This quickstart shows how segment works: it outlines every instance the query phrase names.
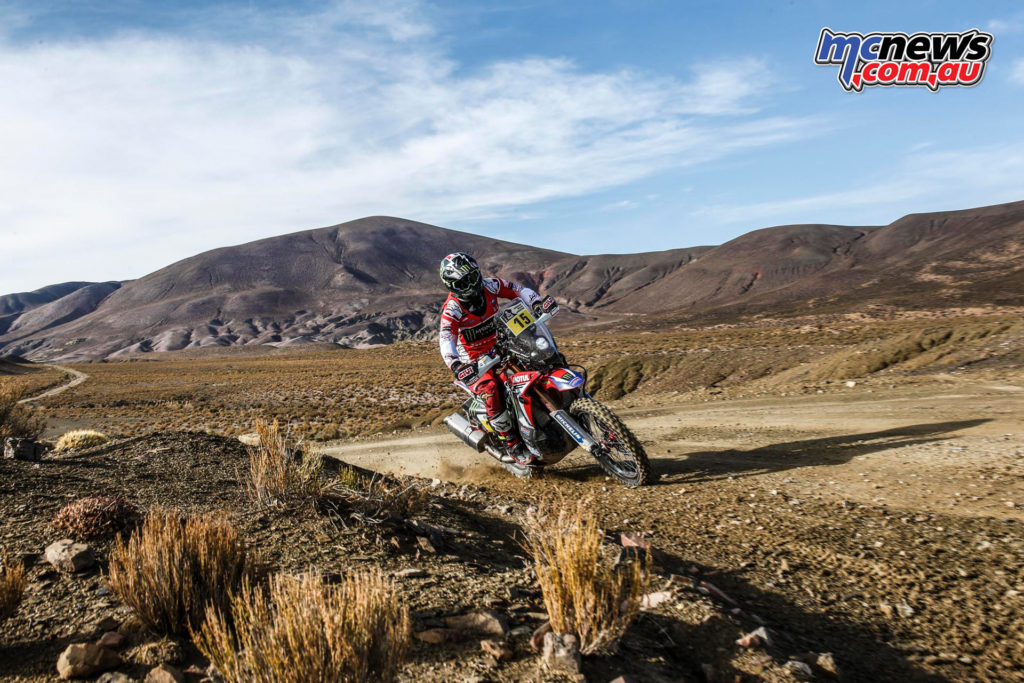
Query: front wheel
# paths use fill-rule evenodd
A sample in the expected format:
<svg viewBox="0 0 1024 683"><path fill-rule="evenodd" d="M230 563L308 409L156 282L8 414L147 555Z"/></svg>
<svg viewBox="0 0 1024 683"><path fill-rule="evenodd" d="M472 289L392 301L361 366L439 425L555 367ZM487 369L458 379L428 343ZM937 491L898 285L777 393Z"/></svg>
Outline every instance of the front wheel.
<svg viewBox="0 0 1024 683"><path fill-rule="evenodd" d="M592 454L605 472L627 486L634 487L645 485L651 481L651 470L647 456L640 442L624 423L607 407L593 399L585 398L578 398L569 406L568 411L573 417L599 444Z"/></svg>

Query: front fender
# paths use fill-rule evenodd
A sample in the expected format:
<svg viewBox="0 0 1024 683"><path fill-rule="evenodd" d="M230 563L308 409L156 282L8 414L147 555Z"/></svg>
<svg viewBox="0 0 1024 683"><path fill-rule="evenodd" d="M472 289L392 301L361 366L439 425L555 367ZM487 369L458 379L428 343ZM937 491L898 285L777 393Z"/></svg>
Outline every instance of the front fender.
<svg viewBox="0 0 1024 683"><path fill-rule="evenodd" d="M558 368L543 376L540 382L540 387L546 390L551 390L559 392L573 391L581 388L585 382L585 378L580 374L565 368Z"/></svg>

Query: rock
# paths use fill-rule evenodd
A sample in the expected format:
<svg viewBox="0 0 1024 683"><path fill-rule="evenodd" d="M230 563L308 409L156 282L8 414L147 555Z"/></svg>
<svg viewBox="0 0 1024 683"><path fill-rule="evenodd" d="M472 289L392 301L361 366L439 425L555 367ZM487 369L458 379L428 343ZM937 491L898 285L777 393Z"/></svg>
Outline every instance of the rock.
<svg viewBox="0 0 1024 683"><path fill-rule="evenodd" d="M423 578L428 575L426 571L416 568L408 568L395 572L393 576L396 578Z"/></svg>
<svg viewBox="0 0 1024 683"><path fill-rule="evenodd" d="M911 606L904 602L896 605L896 609L899 615L904 618L910 618L915 614L915 610Z"/></svg>
<svg viewBox="0 0 1024 683"><path fill-rule="evenodd" d="M856 387L857 383L858 382L854 381L850 380L845 383L845 387L852 388Z"/></svg>
<svg viewBox="0 0 1024 683"><path fill-rule="evenodd" d="M508 632L509 628L505 617L492 610L486 609L462 615L449 617L444 620L447 627L469 633L484 635L491 635L504 637Z"/></svg>
<svg viewBox="0 0 1024 683"><path fill-rule="evenodd" d="M771 639L765 627L761 627L743 636L734 642L741 647L748 648L758 647L764 645L771 645Z"/></svg>
<svg viewBox="0 0 1024 683"><path fill-rule="evenodd" d="M120 623L118 619L112 616L108 615L101 620L96 624L96 628L100 631L104 632L118 630Z"/></svg>
<svg viewBox="0 0 1024 683"><path fill-rule="evenodd" d="M102 586L97 589L96 596L99 597L103 597L107 596L111 594L111 589L106 586Z"/></svg>
<svg viewBox="0 0 1024 683"><path fill-rule="evenodd" d="M437 554L438 550L431 538L423 536L419 536L417 539L417 543L420 549L430 554Z"/></svg>
<svg viewBox="0 0 1024 683"><path fill-rule="evenodd" d="M552 628L550 621L548 621L537 628L533 633L531 637L531 646L536 652L541 652L543 648L543 640L546 634L551 632Z"/></svg>
<svg viewBox="0 0 1024 683"><path fill-rule="evenodd" d="M47 450L47 446L26 438L7 437L4 441L3 453L3 457L7 459L11 459L34 462L41 460Z"/></svg>
<svg viewBox="0 0 1024 683"><path fill-rule="evenodd" d="M108 648L113 650L117 650L121 649L126 641L126 637L122 634L116 631L107 631L96 643L98 646Z"/></svg>
<svg viewBox="0 0 1024 683"><path fill-rule="evenodd" d="M415 633L416 638L424 642L437 645L458 640L460 635L459 632L453 629L441 628L435 628Z"/></svg>
<svg viewBox="0 0 1024 683"><path fill-rule="evenodd" d="M611 683L636 683L636 679L630 676L626 675L621 675L609 682Z"/></svg>
<svg viewBox="0 0 1024 683"><path fill-rule="evenodd" d="M184 659L184 654L181 645L175 641L167 639L146 643L134 648L128 652L128 656L132 661L142 665L153 667L164 663L173 664L181 663Z"/></svg>
<svg viewBox="0 0 1024 683"><path fill-rule="evenodd" d="M115 652L91 643L71 644L62 652L57 662L57 669L61 679L66 679L87 677L104 670L114 667L120 663L120 659Z"/></svg>
<svg viewBox="0 0 1024 683"><path fill-rule="evenodd" d="M813 678L813 671L809 665L804 662L797 660L788 660L784 666L784 669L795 678L808 680Z"/></svg>
<svg viewBox="0 0 1024 683"><path fill-rule="evenodd" d="M162 664L150 670L145 679L145 683L185 683L185 677L181 671L167 664Z"/></svg>
<svg viewBox="0 0 1024 683"><path fill-rule="evenodd" d="M46 561L60 571L68 573L73 573L86 570L94 566L96 560L94 551L89 545L82 543L77 543L70 539L63 539L48 546L44 554Z"/></svg>
<svg viewBox="0 0 1024 683"><path fill-rule="evenodd" d="M663 591L659 591L647 594L641 598L640 609L645 610L650 610L655 608L662 604L671 601L674 597L672 592L667 590Z"/></svg>
<svg viewBox="0 0 1024 683"><path fill-rule="evenodd" d="M134 679L131 678L125 674L120 672L108 672L103 674L98 678L96 679L96 683L132 683Z"/></svg>
<svg viewBox="0 0 1024 683"><path fill-rule="evenodd" d="M581 657L578 638L571 634L558 634L550 632L544 636L543 641L542 661L545 668L552 672L560 672L572 674L578 674L581 670Z"/></svg>
<svg viewBox="0 0 1024 683"><path fill-rule="evenodd" d="M512 659L514 655L513 649L505 643L490 639L480 641L481 649L491 655L498 661L507 661Z"/></svg>
<svg viewBox="0 0 1024 683"><path fill-rule="evenodd" d="M816 662L817 666L826 672L834 676L838 676L838 668L832 653L822 653L817 656Z"/></svg>

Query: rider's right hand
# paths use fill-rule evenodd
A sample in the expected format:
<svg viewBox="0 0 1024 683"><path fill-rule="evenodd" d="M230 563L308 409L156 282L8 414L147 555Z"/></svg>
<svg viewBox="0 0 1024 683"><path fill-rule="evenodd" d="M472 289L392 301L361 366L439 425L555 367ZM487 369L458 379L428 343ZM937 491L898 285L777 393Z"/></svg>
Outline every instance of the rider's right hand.
<svg viewBox="0 0 1024 683"><path fill-rule="evenodd" d="M452 364L451 369L455 375L456 379L466 384L471 384L476 380L477 372L477 368L475 364L471 363L466 363L457 360Z"/></svg>

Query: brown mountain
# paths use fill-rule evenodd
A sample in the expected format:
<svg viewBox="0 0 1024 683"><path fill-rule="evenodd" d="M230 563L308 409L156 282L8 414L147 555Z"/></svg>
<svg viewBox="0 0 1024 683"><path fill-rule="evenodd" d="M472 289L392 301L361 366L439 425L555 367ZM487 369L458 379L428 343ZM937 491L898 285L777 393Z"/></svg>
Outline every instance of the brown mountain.
<svg viewBox="0 0 1024 683"><path fill-rule="evenodd" d="M983 303L1020 304L1024 300L1024 202L961 211L910 215L882 228L815 225L784 226L757 230L719 246L622 255L577 256L449 230L399 218L373 217L209 251L179 262L137 280L121 283L68 283L32 293L0 297L0 351L35 359L79 359L217 345L266 344L281 346L322 341L357 346L432 335L444 293L437 279L437 264L446 253L461 249L475 253L487 272L526 282L566 303L570 320L611 320L627 314L733 314L840 309L872 303L922 307Z"/></svg>

